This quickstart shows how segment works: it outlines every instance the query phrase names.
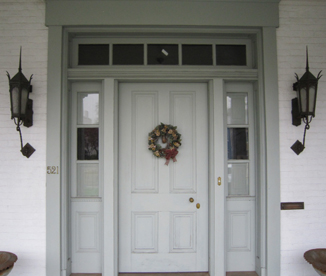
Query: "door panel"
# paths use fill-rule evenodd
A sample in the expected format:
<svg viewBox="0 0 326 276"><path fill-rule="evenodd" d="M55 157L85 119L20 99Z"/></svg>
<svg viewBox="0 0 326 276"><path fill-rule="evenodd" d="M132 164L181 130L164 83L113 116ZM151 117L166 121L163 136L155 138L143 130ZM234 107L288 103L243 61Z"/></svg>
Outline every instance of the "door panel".
<svg viewBox="0 0 326 276"><path fill-rule="evenodd" d="M185 271L208 271L208 154L207 88L207 84L146 83L128 84L119 85L119 261L120 272L162 272ZM148 150L148 133L161 122L174 125L182 136L182 145L176 158L177 162L170 161L168 166L164 165L165 160L153 156L152 152ZM195 199L192 204L189 200L190 196ZM200 203L200 209L196 209L196 203Z"/></svg>

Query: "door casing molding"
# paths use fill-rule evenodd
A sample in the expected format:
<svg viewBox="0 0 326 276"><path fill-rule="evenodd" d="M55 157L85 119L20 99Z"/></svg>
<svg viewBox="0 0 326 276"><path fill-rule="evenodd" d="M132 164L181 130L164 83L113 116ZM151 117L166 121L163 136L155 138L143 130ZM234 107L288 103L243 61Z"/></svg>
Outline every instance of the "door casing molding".
<svg viewBox="0 0 326 276"><path fill-rule="evenodd" d="M276 31L274 27L267 27L257 31L258 70L255 78L250 71L251 77L222 76L225 79L257 81L258 98L257 105L259 146L258 153L260 187L258 199L260 211L258 215L259 225L259 243L258 254L260 258L259 271L260 275L279 275L280 267L279 253L280 249L280 235L279 208L274 207L279 205L279 162L278 121L275 117L275 112L278 108L276 48ZM68 72L68 40L69 32L61 26L49 26L48 76L48 95L47 161L47 165L60 165L62 174L58 176L54 175L47 175L47 190L46 195L47 217L47 275L69 275L69 249L67 245L67 201L68 188L67 142L68 138L64 134L67 127L67 110L68 80L85 79L85 72ZM107 138L104 156L113 156L104 162L108 165L108 169L104 176L104 183L113 183L104 190L103 199L103 212L107 220L114 223L104 223L104 237L104 246L109 250L103 254L103 275L117 275L118 271L117 252L118 246L116 238L118 234L117 215L117 151L112 155L110 149L116 149L118 120L117 112L118 100L118 81L151 81L155 80L177 81L194 81L193 74L179 72L176 79L166 72L161 79L160 70L156 70L157 76L151 68L151 76L149 80L145 69L143 75L135 72L135 77L119 76L112 71L107 77L92 75L90 79L101 79L105 90L103 103L108 107L103 111L106 119L103 136ZM221 120L214 111L218 108L223 108L223 101L219 101L216 94L219 89L223 89L223 81L219 76L218 72L199 74L197 81L208 82L209 89L210 147L213 151L209 158L209 187L210 191L209 240L214 245L209 248L210 260L218 260L221 265L217 267L215 261L209 263L210 275L220 276L225 275L224 262L224 250L218 245L218 240L224 240L224 222L220 215L224 209L223 200L219 200L220 193L217 188L216 181L218 176L223 175L225 180L225 173L218 170L217 165L222 161L218 158L225 149L219 149L217 145L222 133L213 126ZM210 75L216 74L215 79Z"/></svg>

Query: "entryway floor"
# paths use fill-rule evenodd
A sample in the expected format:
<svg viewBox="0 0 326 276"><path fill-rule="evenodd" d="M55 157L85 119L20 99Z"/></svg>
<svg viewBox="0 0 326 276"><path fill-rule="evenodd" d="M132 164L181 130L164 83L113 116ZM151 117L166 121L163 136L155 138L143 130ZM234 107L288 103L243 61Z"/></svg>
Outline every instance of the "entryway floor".
<svg viewBox="0 0 326 276"><path fill-rule="evenodd" d="M119 273L119 276L208 276L210 275L206 272L194 272L190 273ZM228 272L227 271L226 276L257 276L259 275L255 272ZM74 273L69 276L100 276L103 274L99 273Z"/></svg>
<svg viewBox="0 0 326 276"><path fill-rule="evenodd" d="M209 273L207 272L193 272L189 273L119 273L119 276L209 276Z"/></svg>
<svg viewBox="0 0 326 276"><path fill-rule="evenodd" d="M228 272L227 271L226 276L257 276L259 275L255 272Z"/></svg>

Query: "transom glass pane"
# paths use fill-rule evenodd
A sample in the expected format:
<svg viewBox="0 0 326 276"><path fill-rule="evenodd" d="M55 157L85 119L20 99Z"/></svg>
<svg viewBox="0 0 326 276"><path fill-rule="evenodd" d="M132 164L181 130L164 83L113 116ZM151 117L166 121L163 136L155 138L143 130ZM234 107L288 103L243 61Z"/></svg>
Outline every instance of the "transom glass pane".
<svg viewBox="0 0 326 276"><path fill-rule="evenodd" d="M248 133L248 129L246 128L228 128L227 131L227 137L228 155L228 159L248 159L249 157L249 152Z"/></svg>
<svg viewBox="0 0 326 276"><path fill-rule="evenodd" d="M182 45L182 64L185 65L213 65L213 60L212 45Z"/></svg>
<svg viewBox="0 0 326 276"><path fill-rule="evenodd" d="M144 63L144 45L142 44L114 44L113 47L113 65L143 65Z"/></svg>
<svg viewBox="0 0 326 276"><path fill-rule="evenodd" d="M231 195L249 195L249 164L247 163L229 163L228 166L228 194Z"/></svg>
<svg viewBox="0 0 326 276"><path fill-rule="evenodd" d="M246 57L246 45L216 45L216 65L225 65L244 66L247 64Z"/></svg>
<svg viewBox="0 0 326 276"><path fill-rule="evenodd" d="M98 128L78 128L77 133L77 156L78 160L98 160L99 156L99 145Z"/></svg>
<svg viewBox="0 0 326 276"><path fill-rule="evenodd" d="M147 52L148 58L148 64L151 65L159 64L164 65L178 65L179 62L178 57L178 46L176 43L175 45L169 44L149 44L148 47L148 54Z"/></svg>
<svg viewBox="0 0 326 276"><path fill-rule="evenodd" d="M82 197L95 197L99 196L99 173L98 164L77 164L77 196Z"/></svg>
<svg viewBox="0 0 326 276"><path fill-rule="evenodd" d="M99 94L97 93L89 93L79 92L77 98L78 103L77 108L78 116L77 123L80 124L98 124L99 122Z"/></svg>
<svg viewBox="0 0 326 276"><path fill-rule="evenodd" d="M109 65L109 45L107 44L79 44L78 47L78 65Z"/></svg>
<svg viewBox="0 0 326 276"><path fill-rule="evenodd" d="M248 97L246 93L229 93L227 96L227 123L230 124L239 125L248 124Z"/></svg>

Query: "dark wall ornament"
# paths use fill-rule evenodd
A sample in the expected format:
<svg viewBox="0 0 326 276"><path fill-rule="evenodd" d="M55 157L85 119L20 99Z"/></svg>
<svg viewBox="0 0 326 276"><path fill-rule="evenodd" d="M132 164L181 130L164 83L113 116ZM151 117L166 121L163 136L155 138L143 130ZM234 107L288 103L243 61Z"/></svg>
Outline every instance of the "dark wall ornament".
<svg viewBox="0 0 326 276"><path fill-rule="evenodd" d="M181 134L176 131L177 127L175 126L165 124L161 123L161 124L157 126L149 133L148 138L148 149L152 152L155 157L162 158L166 158L166 162L165 165L168 165L171 158L176 163L176 156L178 153L178 149L181 145ZM166 144L166 147L164 148L157 143L160 137L163 144Z"/></svg>
<svg viewBox="0 0 326 276"><path fill-rule="evenodd" d="M21 130L20 126L23 125L26 127L31 127L33 124L33 100L29 99L29 95L32 91L31 81L33 74L28 81L24 75L23 76L21 65L21 55L22 49L20 49L20 56L18 73L12 78L11 78L9 73L7 72L9 83L9 88L11 107L11 119L13 119L16 126L16 130L20 133L21 150L22 154L28 158L34 153L35 149L28 143L23 147L23 142Z"/></svg>
<svg viewBox="0 0 326 276"><path fill-rule="evenodd" d="M299 79L298 75L295 74L297 82L293 84L293 90L297 92L297 98L292 99L292 124L296 126L301 125L302 120L305 124L303 139L303 144L298 139L290 148L298 155L305 149L305 143L306 131L310 128L310 124L315 114L317 94L318 81L322 76L320 71L316 77L309 71L308 50L308 46L306 49L306 71L303 76Z"/></svg>

